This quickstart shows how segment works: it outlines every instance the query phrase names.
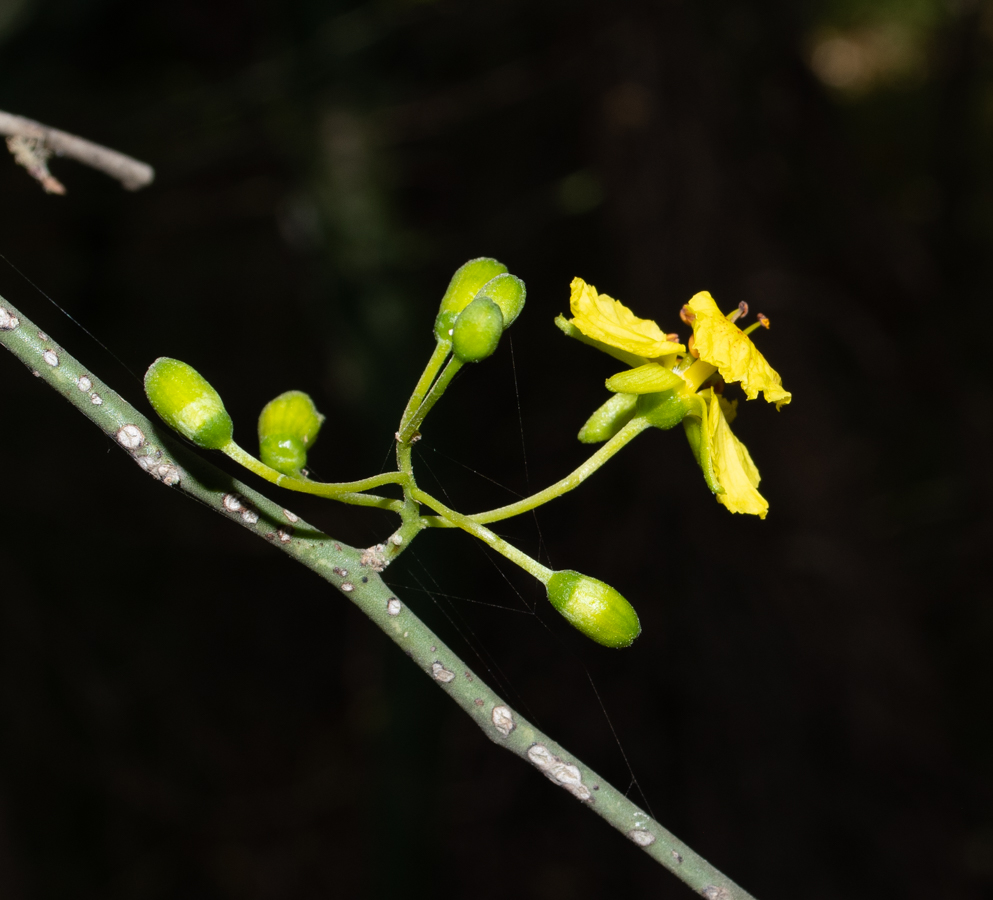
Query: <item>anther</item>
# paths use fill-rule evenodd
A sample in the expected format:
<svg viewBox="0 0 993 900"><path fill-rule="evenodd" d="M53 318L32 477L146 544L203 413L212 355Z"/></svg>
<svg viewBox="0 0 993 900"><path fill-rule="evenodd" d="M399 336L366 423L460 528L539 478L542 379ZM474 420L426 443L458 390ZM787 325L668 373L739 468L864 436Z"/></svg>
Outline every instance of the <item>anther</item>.
<svg viewBox="0 0 993 900"><path fill-rule="evenodd" d="M738 321L738 320L747 316L749 308L747 303L744 301L740 301L737 310L733 311L727 315L728 320L733 323Z"/></svg>
<svg viewBox="0 0 993 900"><path fill-rule="evenodd" d="M680 319L685 324L691 324L695 320L696 316L689 307L688 305L684 305L680 310Z"/></svg>
<svg viewBox="0 0 993 900"><path fill-rule="evenodd" d="M763 313L757 314L757 318L763 327L767 329L770 328L770 321Z"/></svg>

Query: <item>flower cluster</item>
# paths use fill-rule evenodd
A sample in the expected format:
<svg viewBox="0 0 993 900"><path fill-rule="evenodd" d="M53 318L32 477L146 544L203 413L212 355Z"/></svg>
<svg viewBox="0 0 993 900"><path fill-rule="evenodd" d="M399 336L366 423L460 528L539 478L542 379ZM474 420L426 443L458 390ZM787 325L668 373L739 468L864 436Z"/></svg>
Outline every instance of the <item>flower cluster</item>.
<svg viewBox="0 0 993 900"><path fill-rule="evenodd" d="M613 429L640 414L655 427L669 428L681 422L707 483L722 504L732 512L766 516L769 504L758 490L760 475L746 448L729 428L736 414L737 401L729 402L721 395L726 383L739 383L749 401L761 394L778 409L791 401L791 394L783 389L780 378L752 342L749 333L760 323L768 328L768 320L761 315L757 324L744 331L736 323L746 306L723 315L709 292L699 292L681 309L681 319L692 327L694 333L686 345L678 341L678 334L664 333L654 321L639 318L619 301L598 292L578 277L571 283L571 321L559 316L557 323L562 330L626 363L630 368L607 379L606 386L616 395L595 413L580 436L584 440L605 440Z"/></svg>

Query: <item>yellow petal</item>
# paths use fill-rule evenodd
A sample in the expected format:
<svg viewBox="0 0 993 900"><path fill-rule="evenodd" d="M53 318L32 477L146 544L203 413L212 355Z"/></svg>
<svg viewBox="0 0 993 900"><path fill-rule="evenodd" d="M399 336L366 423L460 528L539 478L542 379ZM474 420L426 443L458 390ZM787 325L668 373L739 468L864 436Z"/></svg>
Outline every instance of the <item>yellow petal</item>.
<svg viewBox="0 0 993 900"><path fill-rule="evenodd" d="M605 386L611 391L620 393L641 394L663 392L685 385L683 379L667 368L654 361L647 364L618 373L606 380Z"/></svg>
<svg viewBox="0 0 993 900"><path fill-rule="evenodd" d="M791 394L783 389L780 376L769 365L748 336L722 314L709 292L699 292L691 299L688 305L693 314L694 348L703 360L717 367L722 377L728 382L740 382L748 400L756 399L759 391L763 391L766 401L776 403L777 409L791 401Z"/></svg>
<svg viewBox="0 0 993 900"><path fill-rule="evenodd" d="M760 475L744 445L734 436L726 420L718 398L709 390L701 393L708 404L708 418L706 426L710 440L711 460L715 477L725 492L716 495L719 502L732 512L757 515L764 520L768 511L768 503L757 490L760 480Z"/></svg>
<svg viewBox="0 0 993 900"><path fill-rule="evenodd" d="M633 354L650 359L686 350L684 345L669 341L654 321L637 318L623 303L603 294L598 294L594 286L586 284L581 278L574 278L571 284L570 308L574 317L571 321L582 333L588 337Z"/></svg>

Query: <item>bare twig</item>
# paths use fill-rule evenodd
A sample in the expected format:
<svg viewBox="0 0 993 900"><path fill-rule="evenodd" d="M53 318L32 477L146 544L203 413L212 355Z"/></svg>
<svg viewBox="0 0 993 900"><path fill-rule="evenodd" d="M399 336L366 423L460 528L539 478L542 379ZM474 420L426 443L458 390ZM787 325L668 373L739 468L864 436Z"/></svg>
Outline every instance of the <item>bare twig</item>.
<svg viewBox="0 0 993 900"><path fill-rule="evenodd" d="M69 157L117 179L127 190L137 190L151 183L154 178L154 170L151 166L115 151L79 137L22 117L0 111L0 134L7 135L7 145L16 162L26 168L48 193L65 194L65 187L48 171L47 160L52 155Z"/></svg>

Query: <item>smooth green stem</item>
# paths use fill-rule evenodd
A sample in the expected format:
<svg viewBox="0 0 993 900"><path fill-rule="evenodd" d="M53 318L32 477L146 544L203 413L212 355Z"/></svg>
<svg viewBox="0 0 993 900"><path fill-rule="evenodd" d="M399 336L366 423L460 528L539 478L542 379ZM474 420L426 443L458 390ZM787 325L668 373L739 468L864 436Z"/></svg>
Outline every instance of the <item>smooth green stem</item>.
<svg viewBox="0 0 993 900"><path fill-rule="evenodd" d="M495 550L522 568L545 585L555 572L539 563L488 529L468 517L446 507L433 497L420 489L412 488L409 492L414 499L431 507L454 525L483 541Z"/></svg>
<svg viewBox="0 0 993 900"><path fill-rule="evenodd" d="M602 466L635 437L650 426L646 419L637 416L628 423L587 460L570 474L542 491L509 505L468 516L472 521L481 524L503 520L534 509L572 490L582 483ZM432 519L429 524L436 527L436 522Z"/></svg>
<svg viewBox="0 0 993 900"><path fill-rule="evenodd" d="M450 341L438 341L435 348L410 397L401 419L400 430L401 435L406 428L407 424L420 407L433 382L450 351L452 346Z"/></svg>
<svg viewBox="0 0 993 900"><path fill-rule="evenodd" d="M399 472L388 473L353 482L329 483L313 482L292 477L278 472L255 458L232 440L220 450L230 458L255 474L276 485L291 490L337 500L354 505L364 505L390 509L399 512L402 507L401 501L363 493L368 490L382 485L394 483L403 484L409 477Z"/></svg>
<svg viewBox="0 0 993 900"><path fill-rule="evenodd" d="M417 432L427 415L436 403L442 396L454 377L464 364L459 360L452 357L431 388L427 396L399 434L402 442L408 442Z"/></svg>

